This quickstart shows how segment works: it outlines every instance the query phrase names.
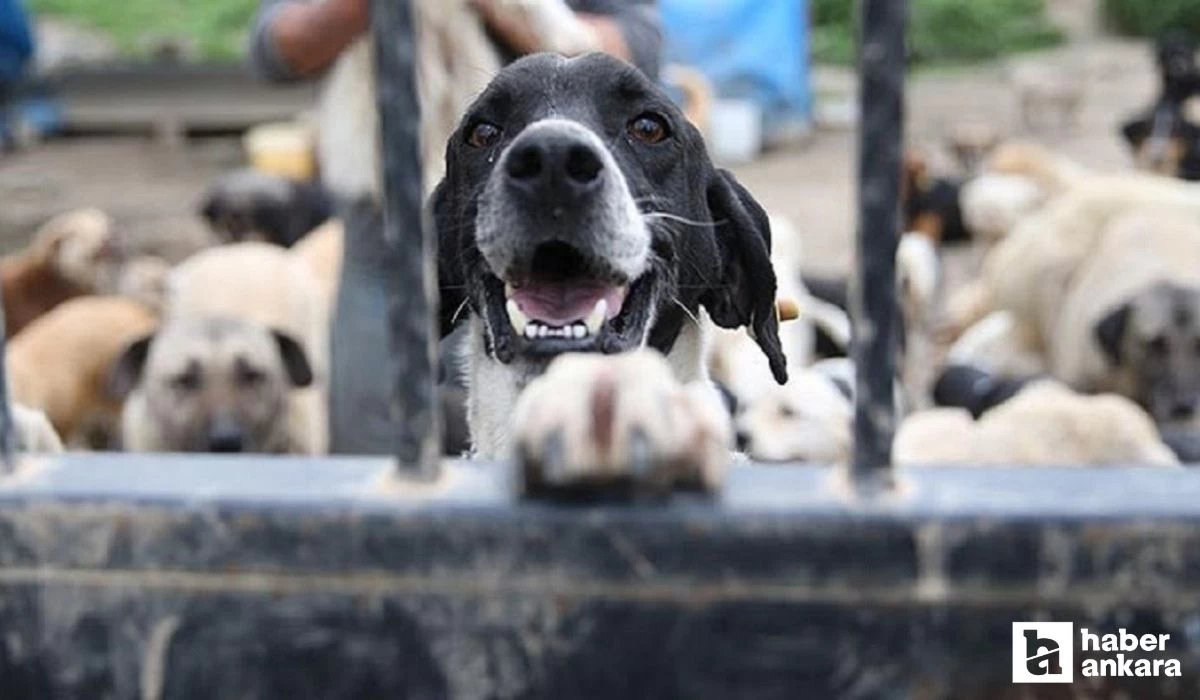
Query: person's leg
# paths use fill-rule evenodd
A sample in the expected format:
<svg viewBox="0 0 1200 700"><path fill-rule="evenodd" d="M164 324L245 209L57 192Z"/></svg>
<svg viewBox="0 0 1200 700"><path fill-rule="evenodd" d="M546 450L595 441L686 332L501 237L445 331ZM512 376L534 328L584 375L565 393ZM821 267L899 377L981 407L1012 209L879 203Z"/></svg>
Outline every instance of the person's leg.
<svg viewBox="0 0 1200 700"><path fill-rule="evenodd" d="M390 414L393 373L388 322L390 304L387 275L394 269L393 254L385 243L381 216L374 204L364 203L339 207L345 226L343 265L331 333L330 422L330 450L332 454L391 455L393 430ZM439 351L439 385L443 432L443 452L449 455L462 455L468 448L465 377L461 349L465 342L465 327L441 341Z"/></svg>
<svg viewBox="0 0 1200 700"><path fill-rule="evenodd" d="M385 242L381 215L377 207L367 201L341 207L345 227L343 264L331 334L330 419L330 452L336 454L385 455L393 451L390 412L390 394L392 387L391 357L387 318L390 304L386 280L392 254Z"/></svg>

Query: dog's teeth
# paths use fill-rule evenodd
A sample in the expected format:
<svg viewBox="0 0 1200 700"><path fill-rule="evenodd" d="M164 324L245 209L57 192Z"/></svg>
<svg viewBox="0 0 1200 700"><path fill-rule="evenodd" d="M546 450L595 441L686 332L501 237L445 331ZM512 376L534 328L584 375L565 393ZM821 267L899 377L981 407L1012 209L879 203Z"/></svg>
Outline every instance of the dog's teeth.
<svg viewBox="0 0 1200 700"><path fill-rule="evenodd" d="M595 335L599 333L601 327L606 319L608 308L608 304L605 299L601 299L596 304L592 311L584 322L588 334Z"/></svg>
<svg viewBox="0 0 1200 700"><path fill-rule="evenodd" d="M513 294L514 290L514 286L510 283L505 283L505 295L506 299L511 298Z"/></svg>
<svg viewBox="0 0 1200 700"><path fill-rule="evenodd" d="M571 326L571 333L575 339L582 339L588 335L588 330L586 326L580 323L576 323Z"/></svg>
<svg viewBox="0 0 1200 700"><path fill-rule="evenodd" d="M510 299L506 305L506 310L511 324L517 335L524 335L529 325L529 320L519 308L516 302Z"/></svg>
<svg viewBox="0 0 1200 700"><path fill-rule="evenodd" d="M538 331L539 337L543 338L548 337L550 330L547 326L540 326Z"/></svg>
<svg viewBox="0 0 1200 700"><path fill-rule="evenodd" d="M538 335L539 326L537 324L529 323L525 328L523 332L524 336L529 339L535 339Z"/></svg>

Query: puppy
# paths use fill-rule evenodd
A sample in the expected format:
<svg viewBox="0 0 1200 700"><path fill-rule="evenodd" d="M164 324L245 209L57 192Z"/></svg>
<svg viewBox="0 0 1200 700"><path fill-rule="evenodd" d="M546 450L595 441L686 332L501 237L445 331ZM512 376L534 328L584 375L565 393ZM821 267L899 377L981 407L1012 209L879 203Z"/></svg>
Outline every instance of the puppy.
<svg viewBox="0 0 1200 700"><path fill-rule="evenodd" d="M1138 167L1149 171L1190 180L1200 179L1200 129L1189 121L1185 112L1186 102L1200 90L1200 74L1195 61L1196 42L1185 33L1167 33L1157 41L1155 51L1161 83L1160 94L1154 105L1143 115L1126 122L1121 129L1122 136L1133 150Z"/></svg>
<svg viewBox="0 0 1200 700"><path fill-rule="evenodd" d="M1078 394L1053 381L1040 381L1032 384L974 422L967 411L959 409L936 409L915 414L902 423L893 444L893 460L898 465L1069 465L1074 466L1125 465L1167 466L1179 464L1174 454L1159 438L1155 425L1146 413L1125 398L1113 395L1089 396Z"/></svg>
<svg viewBox="0 0 1200 700"><path fill-rule="evenodd" d="M843 387L819 370L804 368L793 371L787 384L765 393L739 409L735 421L738 447L754 460L776 462L793 461L824 464L840 464L848 462L852 447L852 425L854 410L849 386Z"/></svg>
<svg viewBox="0 0 1200 700"><path fill-rule="evenodd" d="M446 174L431 199L438 234L443 334L464 318L469 325L469 425L475 455L487 459L519 455L529 468L526 485L554 487L624 480L647 484L698 483L711 487L722 478L730 447L679 452L681 435L702 435L704 445L720 444L732 435L721 399L708 381L706 355L711 326L749 327L777 382L786 382L786 363L779 336L768 216L733 176L712 166L700 135L663 91L633 67L607 55L591 54L573 59L542 53L506 66L466 113L446 150ZM554 358L571 353L621 354L640 351L665 354L669 377L663 374L661 359L564 359L556 370Z"/></svg>
<svg viewBox="0 0 1200 700"><path fill-rule="evenodd" d="M224 175L213 184L205 195L199 213L208 223L213 232L225 243L259 240L289 248L333 216L333 201L331 195L319 184L302 182L249 169L242 169Z"/></svg>
<svg viewBox="0 0 1200 700"><path fill-rule="evenodd" d="M320 454L328 450L327 395L329 365L329 301L308 263L294 252L261 242L246 242L206 250L192 257L172 270L167 279L164 317L171 319L203 319L215 317L241 320L282 333L300 345L314 378L289 394L288 418L292 423L288 444L306 454Z"/></svg>
<svg viewBox="0 0 1200 700"><path fill-rule="evenodd" d="M117 297L86 296L66 301L30 324L7 344L6 359L10 389L14 399L30 408L43 412L68 445L76 448L105 449L118 444L121 403L108 394L108 378L117 359L130 342L152 331L158 322L154 312L137 302Z"/></svg>
<svg viewBox="0 0 1200 700"><path fill-rule="evenodd" d="M114 396L125 398L121 437L126 450L141 452L189 452L303 454L312 452L306 436L296 434L292 390L309 386L314 378L302 344L287 334L242 319L215 317L193 317L168 320L157 332L134 341L123 351L112 372L110 389Z"/></svg>
<svg viewBox="0 0 1200 700"><path fill-rule="evenodd" d="M30 245L22 251L0 259L0 289L2 293L7 337L12 337L32 321L64 301L81 295L97 293L112 288L119 273L122 256L116 237L112 220L104 213L94 209L84 209L55 217L39 229Z"/></svg>
<svg viewBox="0 0 1200 700"><path fill-rule="evenodd" d="M953 125L946 140L949 149L963 173L970 175L977 173L990 152L998 145L1000 136L996 128L989 124L981 122L964 122Z"/></svg>
<svg viewBox="0 0 1200 700"><path fill-rule="evenodd" d="M1162 101L1155 105L1147 115L1130 121L1122 126L1121 134L1133 151L1134 163L1139 169L1161 175L1180 178L1186 180L1200 180L1200 128L1188 120L1184 112L1183 105Z"/></svg>
<svg viewBox="0 0 1200 700"><path fill-rule="evenodd" d="M930 175L924 159L918 155L909 153L905 156L901 192L904 231L922 233L937 243L952 243L969 241L972 237L965 227L959 201L962 182L948 178L935 178Z"/></svg>

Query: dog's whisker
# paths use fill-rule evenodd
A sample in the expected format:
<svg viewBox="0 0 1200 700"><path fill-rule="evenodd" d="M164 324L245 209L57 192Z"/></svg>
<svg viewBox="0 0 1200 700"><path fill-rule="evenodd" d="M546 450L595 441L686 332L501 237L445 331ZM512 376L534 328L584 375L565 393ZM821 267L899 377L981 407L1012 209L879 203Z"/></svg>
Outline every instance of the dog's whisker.
<svg viewBox="0 0 1200 700"><path fill-rule="evenodd" d="M650 219L661 219L689 226L708 228L714 226L713 222L691 220L681 216L665 212L644 212L643 217Z"/></svg>
<svg viewBox="0 0 1200 700"><path fill-rule="evenodd" d="M450 325L452 326L456 325L461 315L468 305L468 300L464 299L454 313L451 318Z"/></svg>
<svg viewBox="0 0 1200 700"><path fill-rule="evenodd" d="M672 297L671 302L680 308L695 324L700 325L699 319L676 297Z"/></svg>

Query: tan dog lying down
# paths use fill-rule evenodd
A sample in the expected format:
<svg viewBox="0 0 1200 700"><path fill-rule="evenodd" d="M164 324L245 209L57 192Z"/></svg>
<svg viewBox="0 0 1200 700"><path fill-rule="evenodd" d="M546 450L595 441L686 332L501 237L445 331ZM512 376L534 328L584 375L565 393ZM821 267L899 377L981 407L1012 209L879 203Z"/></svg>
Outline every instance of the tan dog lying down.
<svg viewBox="0 0 1200 700"><path fill-rule="evenodd" d="M153 312L137 302L117 297L87 296L67 301L33 322L8 343L6 358L11 394L15 401L43 412L68 445L79 448L105 448L114 444L118 431L121 404L108 393L109 374L119 355L130 342L152 331L159 321Z"/></svg>
<svg viewBox="0 0 1200 700"><path fill-rule="evenodd" d="M1051 380L1031 385L975 422L968 412L958 409L937 409L914 414L903 422L894 442L893 458L896 465L1080 465L1175 465L1179 463L1168 447L1162 443L1150 417L1130 401L1115 395L1087 396L1077 394Z"/></svg>
<svg viewBox="0 0 1200 700"><path fill-rule="evenodd" d="M1085 391L1114 391L1138 400L1151 399L1131 362L1139 348L1123 346L1125 331L1142 336L1128 338L1133 344L1158 339L1168 343L1172 327L1188 333L1186 352L1194 357L1190 365L1193 383L1200 382L1200 354L1194 342L1200 342L1200 218L1194 213L1157 208L1136 210L1111 222L1090 254L1074 273L1067 296L1061 301L1057 324L1048 340L1050 367L1054 376ZM1153 290L1167 287L1181 291L1182 305ZM1117 317L1136 303L1138 313L1126 323ZM1176 383L1187 384L1187 377L1174 377ZM1162 304L1155 304L1154 296L1162 297Z"/></svg>
<svg viewBox="0 0 1200 700"><path fill-rule="evenodd" d="M327 448L327 415L325 394L327 385L329 308L320 283L304 259L290 251L265 243L247 242L209 249L194 256L175 268L168 277L164 316L167 320L204 321L215 319L236 319L264 333L274 332L295 343L302 353L312 376L309 382L295 382L295 388L288 392L288 449L308 454L322 454ZM236 342L261 346L261 338L240 327ZM206 357L209 350L202 345L194 352Z"/></svg>
<svg viewBox="0 0 1200 700"><path fill-rule="evenodd" d="M1200 214L1200 186L1159 176L1131 174L1092 178L1053 201L1047 207L1023 222L989 254L984 267L984 281L992 310L1011 310L1024 320L1033 324L1042 338L1052 337L1058 322L1058 301L1065 297L1075 272L1094 251L1113 220L1133 209L1179 209Z"/></svg>
<svg viewBox="0 0 1200 700"><path fill-rule="evenodd" d="M1193 349L1200 325L1200 185L1144 174L1091 178L1024 223L990 253L985 263L981 308L1009 313L1014 335L1021 337L1019 352L1042 357L1051 375L1082 391L1116 391L1143 404L1160 423L1194 419L1200 400L1200 358ZM1003 367L1004 360L990 357L985 364Z"/></svg>

